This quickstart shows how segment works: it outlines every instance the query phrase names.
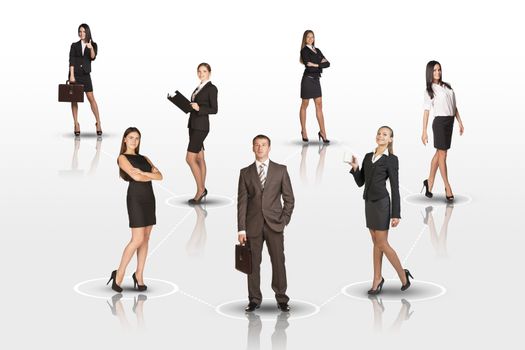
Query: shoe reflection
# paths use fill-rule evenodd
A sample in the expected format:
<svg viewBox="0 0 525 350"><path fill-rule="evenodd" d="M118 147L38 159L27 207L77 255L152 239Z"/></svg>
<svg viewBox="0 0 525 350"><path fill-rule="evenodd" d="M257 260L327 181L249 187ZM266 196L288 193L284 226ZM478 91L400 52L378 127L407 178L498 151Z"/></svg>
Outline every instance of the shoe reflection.
<svg viewBox="0 0 525 350"><path fill-rule="evenodd" d="M286 350L287 346L287 339L286 330L289 326L288 318L290 317L290 313L286 312L281 312L277 317L273 332L271 338L272 350ZM245 315L248 320L247 349L250 350L259 350L261 341L260 337L262 329L262 323L259 315L254 312L247 312Z"/></svg>
<svg viewBox="0 0 525 350"><path fill-rule="evenodd" d="M429 229L431 242L437 256L438 257L448 257L447 246L448 227L452 214L454 207L453 203L448 203L445 208L445 213L443 221L438 235L435 222L432 212L434 208L431 206L426 207L425 210L424 224L428 226Z"/></svg>
<svg viewBox="0 0 525 350"><path fill-rule="evenodd" d="M385 311L385 307L380 296L376 295L368 295L368 299L371 301L373 310L374 327L374 331L378 332L382 332L383 328L383 314ZM413 313L410 311L411 305L406 299L401 299L401 307L396 318L391 326L390 330L395 331L399 331L403 323L409 319Z"/></svg>
<svg viewBox="0 0 525 350"><path fill-rule="evenodd" d="M315 183L318 184L322 183L322 180L324 172L326 153L329 146L326 144L318 144L318 151L319 157L316 170L316 174ZM300 173L300 177L303 184L308 184L309 182L307 174L307 156L309 147L313 147L316 145L304 144L302 146L301 152Z"/></svg>
<svg viewBox="0 0 525 350"><path fill-rule="evenodd" d="M207 215L207 211L199 204L195 204L197 205L193 205L196 215L196 221L191 235L189 239L186 244L186 251L188 255L193 256L199 256L203 254L206 243L207 237L207 232L205 222Z"/></svg>
<svg viewBox="0 0 525 350"><path fill-rule="evenodd" d="M111 304L107 301L106 301L111 311L112 315L117 317L123 329L128 330L132 329L131 325L127 317L122 301L122 293L117 293L111 297ZM132 311L136 316L137 329L145 329L144 313L143 306L147 299L147 295L140 294L136 297L134 297L134 303L132 309Z"/></svg>
<svg viewBox="0 0 525 350"><path fill-rule="evenodd" d="M79 169L79 153L81 141L80 135L74 138L74 145L70 169L68 170L60 170L59 172L60 176L75 177L80 177L84 175L84 170ZM87 174L91 176L95 174L100 160L102 143L102 137L97 137L96 142L95 149L95 153L91 162L89 170L88 169Z"/></svg>

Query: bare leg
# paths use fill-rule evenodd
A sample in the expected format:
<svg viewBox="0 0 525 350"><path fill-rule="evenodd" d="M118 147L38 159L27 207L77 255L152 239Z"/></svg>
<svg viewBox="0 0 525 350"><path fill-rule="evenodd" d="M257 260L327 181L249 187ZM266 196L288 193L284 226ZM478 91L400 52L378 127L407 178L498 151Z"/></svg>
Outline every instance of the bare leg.
<svg viewBox="0 0 525 350"><path fill-rule="evenodd" d="M388 240L388 231L375 230L374 233L376 245L386 256L389 261L396 271L403 285L407 283L406 275L399 259L396 253L393 248L389 245Z"/></svg>
<svg viewBox="0 0 525 350"><path fill-rule="evenodd" d="M327 137L325 127L324 119L324 115L322 109L322 97L319 97L314 99L316 111L316 115L320 130L322 136L326 139Z"/></svg>
<svg viewBox="0 0 525 350"><path fill-rule="evenodd" d="M101 130L101 122L100 122L98 106L94 96L93 92L86 92L86 95L90 104L91 108L92 111L95 117L97 125L97 130Z"/></svg>
<svg viewBox="0 0 525 350"><path fill-rule="evenodd" d="M145 227L138 228L131 228L132 233L132 237L130 241L124 250L118 270L117 269L116 284L120 285L124 277L127 266L133 256L137 250L142 244L144 239L145 233Z"/></svg>
<svg viewBox="0 0 525 350"><path fill-rule="evenodd" d="M149 240L153 226L152 225L145 227L143 241L137 250L137 263L136 272L135 272L137 280L140 285L144 285L143 276L144 269L149 247Z"/></svg>
<svg viewBox="0 0 525 350"><path fill-rule="evenodd" d="M301 105L300 108L300 115L301 133L303 138L307 138L306 121L306 110L309 104L309 100L307 99L302 99Z"/></svg>
<svg viewBox="0 0 525 350"><path fill-rule="evenodd" d="M432 191L433 186L438 167L438 162L439 154L438 156L438 151L437 149L431 161L430 168L430 172L428 177L428 181L429 191Z"/></svg>
<svg viewBox="0 0 525 350"><path fill-rule="evenodd" d="M205 155L204 150L201 150L198 154L197 159L201 173L201 184L204 192L205 185L205 183L207 172L207 168L205 160Z"/></svg>
<svg viewBox="0 0 525 350"><path fill-rule="evenodd" d="M438 157L439 170L445 186L445 191L447 196L451 196L452 192L448 178L448 174L446 161L447 155L447 150L438 150L439 158Z"/></svg>
<svg viewBox="0 0 525 350"><path fill-rule="evenodd" d="M198 155L198 153L187 152L186 159L186 161L190 167L191 170L196 183L197 189L197 190L196 194L194 198L197 199L200 194L204 191L204 184L202 183L202 179L203 177L201 173L201 168L199 164L197 159Z"/></svg>
<svg viewBox="0 0 525 350"><path fill-rule="evenodd" d="M74 131L80 131L80 128L78 122L78 103L76 102L72 102L71 105L72 113L74 121Z"/></svg>
<svg viewBox="0 0 525 350"><path fill-rule="evenodd" d="M377 288L383 277L382 276L382 264L383 252L377 247L375 231L370 229L369 229L373 243L373 259L374 275L372 289L377 289Z"/></svg>

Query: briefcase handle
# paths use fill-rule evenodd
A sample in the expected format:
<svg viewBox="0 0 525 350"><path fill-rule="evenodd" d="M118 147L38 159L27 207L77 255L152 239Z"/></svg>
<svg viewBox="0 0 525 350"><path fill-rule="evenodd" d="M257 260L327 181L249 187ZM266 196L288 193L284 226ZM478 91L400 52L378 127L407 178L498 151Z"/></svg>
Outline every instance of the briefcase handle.
<svg viewBox="0 0 525 350"><path fill-rule="evenodd" d="M66 80L66 84L68 85L76 85L76 81L74 84L71 84L70 80L68 80L70 79Z"/></svg>

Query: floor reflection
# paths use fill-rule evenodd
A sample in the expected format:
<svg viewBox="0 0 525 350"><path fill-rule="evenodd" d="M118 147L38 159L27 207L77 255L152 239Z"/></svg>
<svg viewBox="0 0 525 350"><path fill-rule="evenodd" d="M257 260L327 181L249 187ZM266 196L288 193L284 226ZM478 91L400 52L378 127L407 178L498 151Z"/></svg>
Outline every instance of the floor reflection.
<svg viewBox="0 0 525 350"><path fill-rule="evenodd" d="M322 181L324 171L326 154L327 150L330 147L326 144L321 144L317 145L313 144L303 144L302 147L301 152L300 173L300 177L303 184L308 184L309 182L307 172L307 157L309 148L316 148L319 156L316 169L315 182L316 184L320 184Z"/></svg>
<svg viewBox="0 0 525 350"><path fill-rule="evenodd" d="M75 177L80 177L84 175L84 170L79 168L79 153L81 141L81 137L77 135L74 139L74 145L70 168L71 169L65 170L60 170L59 172L60 176ZM95 147L95 153L91 161L89 169L87 172L87 175L91 176L95 174L98 167L100 161L102 142L102 137L97 137Z"/></svg>
<svg viewBox="0 0 525 350"><path fill-rule="evenodd" d="M188 255L193 256L199 256L203 254L206 243L207 237L207 232L206 227L205 220L207 216L207 211L199 204L193 205L196 215L196 221L191 235L189 239L186 244L186 251Z"/></svg>
<svg viewBox="0 0 525 350"><path fill-rule="evenodd" d="M112 315L117 317L123 329L128 330L132 330L133 328L128 318L121 300L123 296L120 292L111 297L111 304L107 301L106 301L111 311ZM147 296L143 294L139 294L138 296L134 297L134 303L131 311L135 314L136 320L136 328L140 330L145 330L144 311L144 304L147 299Z"/></svg>
<svg viewBox="0 0 525 350"><path fill-rule="evenodd" d="M438 257L448 257L447 246L448 227L452 214L454 207L454 205L450 203L446 205L444 217L439 233L436 228L436 225L433 214L434 209L431 205L425 208L424 223L428 226L430 233L430 237L432 245Z"/></svg>
<svg viewBox="0 0 525 350"><path fill-rule="evenodd" d="M271 339L272 350L285 350L287 347L287 339L286 330L289 326L288 318L290 317L290 314L282 311L277 317ZM247 345L247 350L260 350L262 323L260 316L253 312L249 312L245 314L248 320Z"/></svg>
<svg viewBox="0 0 525 350"><path fill-rule="evenodd" d="M385 311L385 307L380 296L374 295L369 295L368 297L372 304L374 319L374 330L377 332L383 332L383 314ZM411 304L405 299L400 299L401 305L397 316L393 323L391 324L390 329L392 331L399 331L402 325L405 321L409 320L414 311L411 311Z"/></svg>

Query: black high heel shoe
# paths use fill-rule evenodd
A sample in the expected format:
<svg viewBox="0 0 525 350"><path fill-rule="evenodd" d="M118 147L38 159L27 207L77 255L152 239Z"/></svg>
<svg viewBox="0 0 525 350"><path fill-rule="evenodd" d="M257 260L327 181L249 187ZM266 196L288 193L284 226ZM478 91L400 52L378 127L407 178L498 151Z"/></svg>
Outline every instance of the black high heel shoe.
<svg viewBox="0 0 525 350"><path fill-rule="evenodd" d="M376 295L380 293L382 289L384 283L384 279L383 277L381 281L378 285L376 289L371 289L366 292L370 295Z"/></svg>
<svg viewBox="0 0 525 350"><path fill-rule="evenodd" d="M409 277L413 279L413 277L409 271L410 270L404 269L407 282L405 283L407 284L402 285L401 290L401 291L405 291L406 290L411 286L411 281L410 283Z"/></svg>
<svg viewBox="0 0 525 350"><path fill-rule="evenodd" d="M429 191L428 180L429 179L425 179L423 182L423 186L421 190L421 193L425 188L425 196L428 198L432 198L433 196L432 192Z"/></svg>
<svg viewBox="0 0 525 350"><path fill-rule="evenodd" d="M306 139L303 135L303 133L301 130L301 135L303 143L304 142L309 142L309 140L306 136Z"/></svg>
<svg viewBox="0 0 525 350"><path fill-rule="evenodd" d="M137 289L139 291L143 291L147 290L147 286L145 285L141 285L139 284L135 274L134 272L132 276L134 283L134 289Z"/></svg>
<svg viewBox="0 0 525 350"><path fill-rule="evenodd" d="M99 137L100 136L103 134L102 130L98 130L98 121L96 124L96 130L97 128L96 133Z"/></svg>
<svg viewBox="0 0 525 350"><path fill-rule="evenodd" d="M445 195L447 196L445 196L448 203L449 202L453 202L454 200L454 196L453 194L450 196Z"/></svg>
<svg viewBox="0 0 525 350"><path fill-rule="evenodd" d="M207 196L208 192L206 188L205 188L204 192L196 199L192 198L193 199L188 200L188 203L192 205L198 204Z"/></svg>
<svg viewBox="0 0 525 350"><path fill-rule="evenodd" d="M76 124L74 130L74 135L76 136L80 136L80 126L78 122L77 124L79 128L77 132L76 128Z"/></svg>
<svg viewBox="0 0 525 350"><path fill-rule="evenodd" d="M322 136L321 132L319 130L318 135L319 141L323 140L321 141L326 144L330 143L330 140L329 140Z"/></svg>
<svg viewBox="0 0 525 350"><path fill-rule="evenodd" d="M115 271L112 271L110 278L107 283L106 285L107 285L112 281L113 281L111 287L113 290L119 293L120 293L124 290L116 283L116 276L117 270L113 270Z"/></svg>

